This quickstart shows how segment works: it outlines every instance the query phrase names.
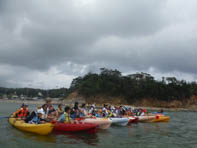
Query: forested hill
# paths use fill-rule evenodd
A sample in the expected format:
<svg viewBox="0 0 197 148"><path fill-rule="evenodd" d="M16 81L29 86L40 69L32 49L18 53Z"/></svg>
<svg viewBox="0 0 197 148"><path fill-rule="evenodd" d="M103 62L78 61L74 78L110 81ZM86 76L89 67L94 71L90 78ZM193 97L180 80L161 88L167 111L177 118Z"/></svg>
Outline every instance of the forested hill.
<svg viewBox="0 0 197 148"><path fill-rule="evenodd" d="M187 82L183 80L178 80L174 77L162 77L162 81L155 80L155 78L149 74L145 73L139 73L123 76L120 71L103 68L101 68L100 74L94 73L89 73L82 77L79 77L73 80L69 91L77 91L79 95L83 96L87 98L92 98L98 96L102 96L100 95L106 96L123 98L130 104L134 102L142 100L145 98L150 98L154 100L167 101L167 102L177 100L181 101L189 99L193 96L197 95L197 82Z"/></svg>
<svg viewBox="0 0 197 148"><path fill-rule="evenodd" d="M138 73L126 75L122 75L120 71L111 69L101 68L99 73L88 73L82 77L74 78L69 89L65 88L46 90L39 89L25 88L6 88L0 87L0 98L5 94L9 96L14 94L20 96L22 95L30 97L34 97L39 96L45 98L45 97L58 98L66 98L70 94L78 92L76 97L79 96L86 99L87 103L92 101L99 102L100 98L104 99L103 102L108 102L108 99L111 98L113 103L113 99L118 98L123 100L119 100L123 102L125 101L130 104L137 102L143 101L143 100L148 98L154 100L170 102L175 101L180 101L184 102L186 100L191 99L192 96L197 96L197 82L187 82L183 80L178 80L174 77L162 77L162 80L159 81L149 74L141 72L142 73Z"/></svg>

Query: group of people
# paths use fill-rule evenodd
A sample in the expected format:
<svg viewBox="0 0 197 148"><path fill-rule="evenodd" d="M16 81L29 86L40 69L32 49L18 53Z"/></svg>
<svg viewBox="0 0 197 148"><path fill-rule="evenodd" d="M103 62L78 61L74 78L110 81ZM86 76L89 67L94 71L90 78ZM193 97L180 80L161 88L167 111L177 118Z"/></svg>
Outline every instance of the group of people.
<svg viewBox="0 0 197 148"><path fill-rule="evenodd" d="M14 117L23 119L26 123L33 123L38 124L48 122L55 120L57 120L60 115L64 113L63 109L62 108L62 104L58 105L58 109L56 110L51 104L51 99L46 99L46 103L41 106L39 106L38 105L37 110L33 111L30 113L27 104L22 104L20 108L14 113Z"/></svg>
<svg viewBox="0 0 197 148"><path fill-rule="evenodd" d="M82 104L80 107L78 102L75 102L74 106L71 108L67 105L63 110L63 105L59 104L57 109L54 108L51 104L51 99L46 99L46 103L41 106L39 106L36 110L31 113L29 112L27 104L22 104L22 105L14 114L15 117L23 119L26 123L37 124L54 121L65 122L78 122L77 118L78 119L82 118L95 117L114 117L133 116L137 116L144 115L147 111L144 109L132 109L131 107L121 106L113 106L109 104L104 104L103 107L98 109L95 104L93 104L89 107L86 106L86 104Z"/></svg>

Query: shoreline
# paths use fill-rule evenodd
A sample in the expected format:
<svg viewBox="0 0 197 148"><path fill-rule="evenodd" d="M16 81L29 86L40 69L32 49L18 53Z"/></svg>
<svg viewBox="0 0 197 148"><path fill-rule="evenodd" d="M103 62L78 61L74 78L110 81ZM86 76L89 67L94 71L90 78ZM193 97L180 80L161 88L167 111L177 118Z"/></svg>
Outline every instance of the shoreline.
<svg viewBox="0 0 197 148"><path fill-rule="evenodd" d="M162 109L166 111L192 111L197 112L197 107L196 109L192 108L194 109L188 108L166 108L156 107L140 106L128 105L124 105L127 106L134 108L146 108L147 110L151 110L160 111ZM21 103L30 104L35 104L40 105L45 104L45 101L43 100L34 100L36 101L32 100L10 100L0 99L0 103L10 103L23 104ZM72 105L69 102L69 100L67 104L64 99L64 101L56 101L58 100L54 101L52 99L52 103L51 104L55 105L59 104L68 105ZM98 105L98 107L100 107L103 105Z"/></svg>

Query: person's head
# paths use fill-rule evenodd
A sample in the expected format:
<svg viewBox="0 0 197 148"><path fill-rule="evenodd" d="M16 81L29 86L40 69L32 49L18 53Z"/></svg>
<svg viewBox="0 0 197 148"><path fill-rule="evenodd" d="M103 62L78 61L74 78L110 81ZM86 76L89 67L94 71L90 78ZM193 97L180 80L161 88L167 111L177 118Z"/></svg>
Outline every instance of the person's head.
<svg viewBox="0 0 197 148"><path fill-rule="evenodd" d="M105 108L109 106L106 104L103 105Z"/></svg>
<svg viewBox="0 0 197 148"><path fill-rule="evenodd" d="M86 107L86 104L84 102L81 107L84 108Z"/></svg>
<svg viewBox="0 0 197 148"><path fill-rule="evenodd" d="M163 109L161 109L160 112L163 113Z"/></svg>
<svg viewBox="0 0 197 148"><path fill-rule="evenodd" d="M44 111L47 111L48 105L46 104L45 103L42 107Z"/></svg>
<svg viewBox="0 0 197 148"><path fill-rule="evenodd" d="M28 104L23 104L23 109L26 109L28 106Z"/></svg>
<svg viewBox="0 0 197 148"><path fill-rule="evenodd" d="M23 108L24 104L25 103L22 103L21 108Z"/></svg>
<svg viewBox="0 0 197 148"><path fill-rule="evenodd" d="M50 98L46 98L46 104L51 104L51 99Z"/></svg>
<svg viewBox="0 0 197 148"><path fill-rule="evenodd" d="M42 116L44 113L43 109L41 108L42 109L38 109L37 112L39 117L42 118Z"/></svg>
<svg viewBox="0 0 197 148"><path fill-rule="evenodd" d="M78 102L75 102L74 106L78 106Z"/></svg>
<svg viewBox="0 0 197 148"><path fill-rule="evenodd" d="M59 103L58 108L62 108L62 104L60 104Z"/></svg>
<svg viewBox="0 0 197 148"><path fill-rule="evenodd" d="M70 113L71 111L70 107L68 106L67 105L64 109L65 112Z"/></svg>

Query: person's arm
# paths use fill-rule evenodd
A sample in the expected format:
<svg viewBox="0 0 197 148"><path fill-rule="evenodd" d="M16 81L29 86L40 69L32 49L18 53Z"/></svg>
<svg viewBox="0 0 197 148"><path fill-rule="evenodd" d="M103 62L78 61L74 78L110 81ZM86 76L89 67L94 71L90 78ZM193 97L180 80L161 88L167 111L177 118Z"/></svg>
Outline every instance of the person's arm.
<svg viewBox="0 0 197 148"><path fill-rule="evenodd" d="M65 120L65 114L62 114L58 119L59 122L64 122Z"/></svg>

